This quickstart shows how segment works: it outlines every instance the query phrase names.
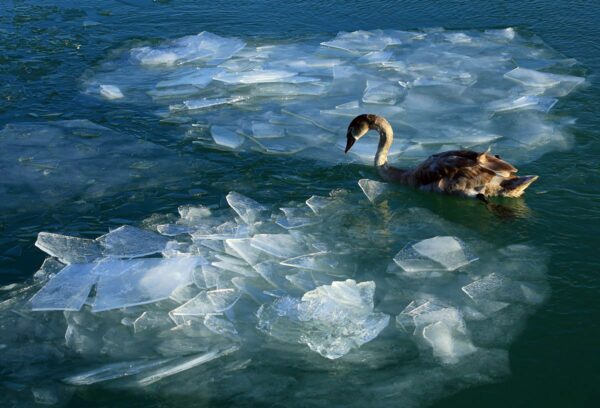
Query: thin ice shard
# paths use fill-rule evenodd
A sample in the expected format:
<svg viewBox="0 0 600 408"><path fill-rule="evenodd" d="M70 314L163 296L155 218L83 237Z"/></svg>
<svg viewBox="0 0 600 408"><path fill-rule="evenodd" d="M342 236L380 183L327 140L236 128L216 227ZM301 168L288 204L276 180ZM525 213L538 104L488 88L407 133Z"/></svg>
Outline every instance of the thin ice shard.
<svg viewBox="0 0 600 408"><path fill-rule="evenodd" d="M233 191L226 196L226 199L231 208L235 211L246 224L251 224L258 221L262 218L266 217L266 214L269 209L252 199Z"/></svg>
<svg viewBox="0 0 600 408"><path fill-rule="evenodd" d="M220 126L211 126L211 135L213 139L216 144L222 146L232 149L236 149L244 144L245 138L241 135L237 133L232 129Z"/></svg>
<svg viewBox="0 0 600 408"><path fill-rule="evenodd" d="M358 181L359 186L365 195L372 203L376 201L378 197L385 193L389 187L388 183L383 183L378 181L366 179L362 179Z"/></svg>
<svg viewBox="0 0 600 408"><path fill-rule="evenodd" d="M91 289L97 280L97 276L91 273L96 264L70 264L63 268L62 270L46 283L46 285L31 298L31 302L32 310L37 311L60 310L79 311L87 299Z"/></svg>

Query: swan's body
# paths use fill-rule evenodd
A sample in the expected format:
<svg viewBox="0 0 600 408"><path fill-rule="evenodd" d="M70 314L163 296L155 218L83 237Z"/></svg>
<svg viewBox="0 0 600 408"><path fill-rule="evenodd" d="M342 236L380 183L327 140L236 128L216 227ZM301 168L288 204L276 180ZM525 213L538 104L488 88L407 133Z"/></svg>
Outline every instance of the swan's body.
<svg viewBox="0 0 600 408"><path fill-rule="evenodd" d="M375 166L382 179L407 185L427 191L475 197L485 197L494 196L517 197L521 196L526 188L538 178L538 176L516 176L517 169L505 161L486 152L477 152L466 150L449 151L433 155L413 169L401 169L390 166L387 160L388 153L393 141L393 131L388 121L384 118L376 115L366 114L355 117L348 127L346 152L351 148L353 144L370 130L378 131L380 138L377 151L375 155Z"/></svg>

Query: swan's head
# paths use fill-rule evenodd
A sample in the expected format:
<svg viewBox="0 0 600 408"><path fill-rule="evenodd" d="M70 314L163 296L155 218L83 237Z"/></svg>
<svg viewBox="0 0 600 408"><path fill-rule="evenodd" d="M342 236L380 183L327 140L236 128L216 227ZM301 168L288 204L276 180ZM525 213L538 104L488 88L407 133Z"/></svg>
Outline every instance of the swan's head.
<svg viewBox="0 0 600 408"><path fill-rule="evenodd" d="M371 128L372 122L371 115L364 114L356 117L352 120L348 127L347 134L347 144L345 150L345 154L350 150L354 143L367 133Z"/></svg>

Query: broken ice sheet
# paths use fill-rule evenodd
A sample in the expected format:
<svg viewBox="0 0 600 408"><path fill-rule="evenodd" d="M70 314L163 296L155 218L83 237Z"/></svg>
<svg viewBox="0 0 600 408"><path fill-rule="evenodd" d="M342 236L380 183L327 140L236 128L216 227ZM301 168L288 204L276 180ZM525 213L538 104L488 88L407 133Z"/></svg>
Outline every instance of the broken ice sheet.
<svg viewBox="0 0 600 408"><path fill-rule="evenodd" d="M361 179L357 182L359 186L365 195L371 203L374 203L377 199L379 197L387 191L390 184L368 179Z"/></svg>
<svg viewBox="0 0 600 408"><path fill-rule="evenodd" d="M304 245L296 240L291 234L257 234L252 238L251 245L255 248L275 257L282 258L291 258L298 255L304 251Z"/></svg>
<svg viewBox="0 0 600 408"><path fill-rule="evenodd" d="M252 224L267 217L268 208L260 204L254 200L236 192L232 191L225 197L229 205L240 217L246 224Z"/></svg>
<svg viewBox="0 0 600 408"><path fill-rule="evenodd" d="M97 276L91 273L96 264L72 264L66 266L62 270L46 283L44 287L37 292L31 299L32 310L36 311L59 310L66 310L79 311L86 301L92 287L96 282Z"/></svg>
<svg viewBox="0 0 600 408"><path fill-rule="evenodd" d="M320 221L308 207L302 208L279 208L284 213L276 218L276 223L286 229L290 229L301 228L307 226L316 224Z"/></svg>
<svg viewBox="0 0 600 408"><path fill-rule="evenodd" d="M225 38L205 31L196 35L192 35L180 38L174 41L167 42L155 48L147 47L133 48L130 54L144 65L168 65L189 63L200 60L208 61L213 60L218 61L229 58L244 47L245 43L239 40L230 38Z"/></svg>
<svg viewBox="0 0 600 408"><path fill-rule="evenodd" d="M319 252L317 253L307 254L285 260L281 262L281 265L297 268L326 273L335 276L352 276L355 272L351 265L346 264L342 260L344 255L325 252Z"/></svg>
<svg viewBox="0 0 600 408"><path fill-rule="evenodd" d="M104 247L103 254L108 256L124 258L132 258L146 256L164 251L166 245L169 240L165 237L157 234L153 232L126 225L113 230L95 240Z"/></svg>
<svg viewBox="0 0 600 408"><path fill-rule="evenodd" d="M278 298L271 305L262 305L257 314L259 321L257 327L262 331L282 341L292 343L304 343L312 350L329 359L336 359L374 339L389 324L389 316L373 311L373 297L375 286L374 282L365 282L357 283L351 280L333 282L329 285L324 285L304 294L301 300L289 297Z"/></svg>
<svg viewBox="0 0 600 408"><path fill-rule="evenodd" d="M412 272L442 270L452 271L468 264L478 259L470 251L460 240L454 237L444 236L438 236L433 238L427 239L405 247L394 257L394 261L403 269L408 272Z"/></svg>
<svg viewBox="0 0 600 408"><path fill-rule="evenodd" d="M204 261L200 257L176 257L167 259L155 258L107 261L103 263L104 270L113 270L109 273L100 275L96 290L96 296L92 308L92 312L97 312L150 303L169 298L172 292L178 287L192 283L192 271Z"/></svg>
<svg viewBox="0 0 600 408"><path fill-rule="evenodd" d="M389 81L371 80L367 80L367 84L362 99L363 103L380 104L395 105L397 101L406 94L406 88L402 86Z"/></svg>
<svg viewBox="0 0 600 408"><path fill-rule="evenodd" d="M239 290L234 289L217 289L213 290L200 292L197 296L191 299L186 303L171 311L170 314L174 316L201 316L209 314L219 314L229 309L236 303L240 296Z"/></svg>
<svg viewBox="0 0 600 408"><path fill-rule="evenodd" d="M102 247L97 241L93 240L51 233L45 232L40 232L35 243L36 246L48 254L57 258L62 262L67 264L74 263L86 263L94 261L102 256Z"/></svg>
<svg viewBox="0 0 600 408"><path fill-rule="evenodd" d="M402 42L397 36L393 36L385 33L381 30L376 30L372 32L367 31L339 32L335 39L330 41L322 42L321 45L329 47L357 53L362 52L377 51L381 51L389 45L398 44Z"/></svg>
<svg viewBox="0 0 600 408"><path fill-rule="evenodd" d="M245 138L241 135L236 132L233 128L229 128L221 126L213 125L211 128L211 135L215 143L218 145L226 147L230 149L237 149L244 144Z"/></svg>

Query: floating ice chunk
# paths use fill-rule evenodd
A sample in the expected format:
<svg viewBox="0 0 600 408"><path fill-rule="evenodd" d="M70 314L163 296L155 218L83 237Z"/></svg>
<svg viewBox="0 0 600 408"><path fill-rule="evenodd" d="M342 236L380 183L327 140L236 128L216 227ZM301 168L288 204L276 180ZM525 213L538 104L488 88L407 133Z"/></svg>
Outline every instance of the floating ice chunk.
<svg viewBox="0 0 600 408"><path fill-rule="evenodd" d="M279 138L285 136L285 129L281 127L272 124L266 123L256 122L252 122L252 128L253 136L258 139L273 138Z"/></svg>
<svg viewBox="0 0 600 408"><path fill-rule="evenodd" d="M198 110L218 106L232 104L242 101L247 98L240 96L234 96L227 98L203 98L199 99L187 100L183 101L183 108L190 110ZM181 108L178 106L171 106L170 109L173 110L177 110Z"/></svg>
<svg viewBox="0 0 600 408"><path fill-rule="evenodd" d="M443 363L448 364L456 363L464 356L474 353L477 349L470 340L466 334L449 325L441 321L429 325L423 329L423 336L433 349L433 355L441 359Z"/></svg>
<svg viewBox="0 0 600 408"><path fill-rule="evenodd" d="M265 261L254 265L254 268L262 278L275 287L281 288L287 286L288 286L288 281L285 277L286 268L282 268L278 262L274 261Z"/></svg>
<svg viewBox="0 0 600 408"><path fill-rule="evenodd" d="M104 274L100 276L96 290L96 296L92 308L92 312L97 312L156 302L168 298L177 287L192 283L192 271L204 261L200 257L176 257L167 259L153 258L146 259L106 261L103 267L107 269L113 265L116 270L111 274Z"/></svg>
<svg viewBox="0 0 600 408"><path fill-rule="evenodd" d="M231 128L222 127L222 126L213 125L211 128L211 135L215 143L222 146L232 149L237 149L244 144L245 138L241 135L237 133Z"/></svg>
<svg viewBox="0 0 600 408"><path fill-rule="evenodd" d="M290 229L301 228L307 226L313 225L321 221L317 218L313 216L315 214L308 209L302 208L280 208L284 215L276 218L276 223L286 229Z"/></svg>
<svg viewBox="0 0 600 408"><path fill-rule="evenodd" d="M285 342L306 344L312 350L329 359L336 359L367 342L372 340L389 324L389 316L382 313L373 312L373 304L374 282L357 283L351 279L322 286L304 295L301 300L288 297L280 297L270 305L262 305L257 314L259 320L258 328L268 334Z"/></svg>
<svg viewBox="0 0 600 408"><path fill-rule="evenodd" d="M510 41L514 39L516 35L516 34L515 30L511 27L504 29L499 29L485 30L485 34L497 40L505 40Z"/></svg>
<svg viewBox="0 0 600 408"><path fill-rule="evenodd" d="M266 291L273 288L265 282L262 278L235 277L236 278L231 279L231 282L235 287L248 296L258 304L261 305L270 301L274 298L266 293Z"/></svg>
<svg viewBox="0 0 600 408"><path fill-rule="evenodd" d="M193 284L189 284L191 285L180 286L174 289L170 294L169 298L177 303L181 304L186 302L197 295L199 291L197 286Z"/></svg>
<svg viewBox="0 0 600 408"><path fill-rule="evenodd" d="M443 270L451 271L466 265L478 259L473 255L470 252L461 241L454 237L448 237L438 236L407 246L394 257L394 261L403 269L408 272Z"/></svg>
<svg viewBox="0 0 600 408"><path fill-rule="evenodd" d="M280 258L291 258L303 252L304 247L301 243L297 242L295 238L288 234L257 234L252 238L251 245L256 248L273 256Z"/></svg>
<svg viewBox="0 0 600 408"><path fill-rule="evenodd" d="M186 303L171 311L170 314L174 316L201 316L209 314L219 314L231 308L236 303L240 296L239 290L234 289L217 289L213 290L200 292L197 296L191 299Z"/></svg>
<svg viewBox="0 0 600 408"><path fill-rule="evenodd" d="M87 299L92 287L96 282L97 276L91 273L96 264L72 264L67 266L46 283L46 285L31 298L31 302L32 310L36 311L57 310L68 310L79 311Z"/></svg>
<svg viewBox="0 0 600 408"><path fill-rule="evenodd" d="M254 200L233 191L226 196L226 199L229 205L240 217L246 224L252 224L266 217L268 209Z"/></svg>
<svg viewBox="0 0 600 408"><path fill-rule="evenodd" d="M169 363L162 367L157 369L151 374L144 377L138 380L137 383L142 386L146 386L159 381L165 378L193 368L197 366L211 361L236 351L240 348L237 346L230 346L226 348L216 349L200 355L182 358Z"/></svg>
<svg viewBox="0 0 600 408"><path fill-rule="evenodd" d="M103 253L108 256L126 258L131 258L140 257L162 252L165 248L169 238L167 238L147 230L125 225L111 231L109 233L97 238L97 240L104 248Z"/></svg>
<svg viewBox="0 0 600 408"><path fill-rule="evenodd" d="M48 254L57 258L62 262L67 264L74 263L86 263L94 261L102 256L102 248L98 242L93 240L45 232L40 232L35 243L36 246Z"/></svg>
<svg viewBox="0 0 600 408"><path fill-rule="evenodd" d="M563 96L569 93L577 86L584 82L585 78L568 75L562 75L542 72L530 69L518 67L504 74L505 77L529 87L542 88L549 88L556 87L560 88L557 96Z"/></svg>
<svg viewBox="0 0 600 408"><path fill-rule="evenodd" d="M76 385L89 385L116 379L123 378L139 374L143 372L163 365L173 359L171 357L165 359L149 360L145 359L133 361L126 361L108 364L89 370L80 373L63 379L67 384Z"/></svg>
<svg viewBox="0 0 600 408"><path fill-rule="evenodd" d="M547 113L559 101L555 98L532 96L534 95L525 95L527 96L522 96L515 99L507 99L493 102L488 105L488 109L497 112L505 112L510 111L531 109Z"/></svg>
<svg viewBox="0 0 600 408"><path fill-rule="evenodd" d="M252 277L256 275L255 271L242 261L243 262L238 262L237 258L219 256L217 257L223 259L219 261L212 262L212 265L217 268L227 271L242 275Z"/></svg>
<svg viewBox="0 0 600 408"><path fill-rule="evenodd" d="M204 325L210 330L215 333L231 338L238 338L238 333L234 325L229 321L225 319L218 317L214 315L206 315L204 319Z"/></svg>
<svg viewBox="0 0 600 408"><path fill-rule="evenodd" d="M183 37L156 48L147 47L135 48L131 51L132 56L138 60L144 65L165 65L182 64L202 60L220 60L227 59L242 49L246 45L242 41L235 39L224 38L208 32L201 32L200 34Z"/></svg>
<svg viewBox="0 0 600 408"><path fill-rule="evenodd" d="M373 180L367 179L359 179L358 184L361 189L370 202L375 202L377 198L383 194L387 191L389 187L388 183L385 183Z"/></svg>
<svg viewBox="0 0 600 408"><path fill-rule="evenodd" d="M225 72L215 75L213 79L230 84L251 84L275 82L286 82L286 80L297 75L296 72L277 70L256 70L252 71L248 71L235 73L229 73Z"/></svg>
<svg viewBox="0 0 600 408"><path fill-rule="evenodd" d="M254 265L259 262L264 256L264 252L256 248L252 247L250 238L243 238L241 239L229 239L225 241L225 245L233 249L233 251L243 259L250 265Z"/></svg>
<svg viewBox="0 0 600 408"><path fill-rule="evenodd" d="M380 104L395 105L400 98L406 94L406 88L389 81L367 80L367 85L363 95L362 100L365 103Z"/></svg>
<svg viewBox="0 0 600 408"><path fill-rule="evenodd" d="M195 68L184 72L183 76L180 71L177 71L177 76L157 83L156 88L165 88L191 85L199 88L203 88L211 82L214 76L221 72L221 69L215 68Z"/></svg>
<svg viewBox="0 0 600 408"><path fill-rule="evenodd" d="M122 92L117 86L113 85L100 85L99 90L100 88L100 95L109 100L123 98L124 96Z"/></svg>
<svg viewBox="0 0 600 408"><path fill-rule="evenodd" d="M326 252L320 252L316 253L303 255L285 260L280 263L283 265L303 269L327 273L336 276L346 276L351 275L353 271L349 269L349 266L342 263L341 260L341 255L333 254Z"/></svg>

